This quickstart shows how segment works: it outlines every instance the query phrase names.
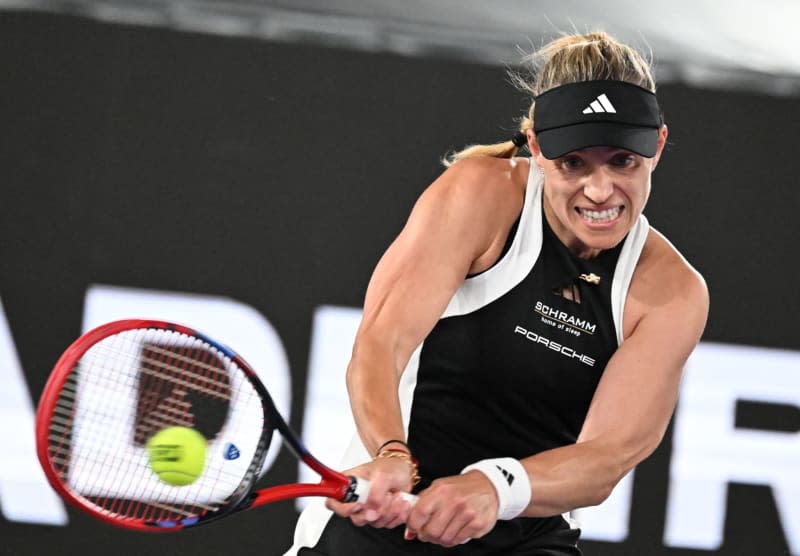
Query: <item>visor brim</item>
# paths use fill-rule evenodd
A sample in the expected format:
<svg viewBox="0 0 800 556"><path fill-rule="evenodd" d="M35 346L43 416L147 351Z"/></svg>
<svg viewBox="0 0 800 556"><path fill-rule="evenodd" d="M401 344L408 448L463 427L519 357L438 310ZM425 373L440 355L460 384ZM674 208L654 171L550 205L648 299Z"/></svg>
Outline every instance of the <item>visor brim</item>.
<svg viewBox="0 0 800 556"><path fill-rule="evenodd" d="M555 159L571 152L590 147L603 146L625 149L650 159L656 154L659 134L659 128L635 126L608 122L587 122L578 124L540 131L536 135L537 141L543 155L548 159Z"/></svg>

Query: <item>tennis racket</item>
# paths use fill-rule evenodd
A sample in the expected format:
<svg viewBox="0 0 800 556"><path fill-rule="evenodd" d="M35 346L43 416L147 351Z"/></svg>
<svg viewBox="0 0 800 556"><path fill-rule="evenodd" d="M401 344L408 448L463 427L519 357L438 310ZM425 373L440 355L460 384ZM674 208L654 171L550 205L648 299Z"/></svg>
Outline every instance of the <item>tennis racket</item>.
<svg viewBox="0 0 800 556"><path fill-rule="evenodd" d="M37 453L49 482L64 499L95 517L117 526L144 531L175 531L209 522L233 513L280 500L309 496L324 496L348 502L366 499L369 482L334 471L313 457L280 416L268 392L249 365L231 349L184 325L152 320L121 320L102 325L79 337L59 358L42 394L36 416ZM191 484L176 487L161 480L151 467L146 442L160 431L175 426L191 428L201 433L207 441L203 471ZM296 456L322 477L317 484L288 484L256 490L255 486L275 429Z"/></svg>

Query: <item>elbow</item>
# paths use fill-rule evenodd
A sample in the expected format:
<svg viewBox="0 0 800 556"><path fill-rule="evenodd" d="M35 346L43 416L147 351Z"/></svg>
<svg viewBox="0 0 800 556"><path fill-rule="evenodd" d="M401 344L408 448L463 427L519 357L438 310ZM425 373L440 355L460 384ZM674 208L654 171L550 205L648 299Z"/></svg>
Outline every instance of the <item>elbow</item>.
<svg viewBox="0 0 800 556"><path fill-rule="evenodd" d="M350 393L364 380L364 370L370 366L363 362L369 360L370 354L374 349L370 350L370 345L362 338L362 334L359 334L356 339L352 348L351 356L345 371L345 380L347 388Z"/></svg>
<svg viewBox="0 0 800 556"><path fill-rule="evenodd" d="M620 437L609 447L616 456L615 461L616 467L617 483L636 466L652 454L660 444L663 438L665 432L666 426L662 427L634 431Z"/></svg>
<svg viewBox="0 0 800 556"><path fill-rule="evenodd" d="M589 497L587 506L596 506L606 501L610 496L616 486L620 481L630 470L621 464L614 464L608 467L608 473L596 475L594 483L587 491Z"/></svg>
<svg viewBox="0 0 800 556"><path fill-rule="evenodd" d="M356 340L350 359L345 372L345 382L348 392L352 396L357 393L367 390L371 391L380 390L387 387L396 391L399 381L399 374L395 367L395 351L392 345L383 341L375 341L361 334Z"/></svg>
<svg viewBox="0 0 800 556"><path fill-rule="evenodd" d="M345 373L345 382L348 393L351 395L360 388L359 387L363 382L363 378L362 373L359 372L359 366L352 358L347 367Z"/></svg>
<svg viewBox="0 0 800 556"><path fill-rule="evenodd" d="M612 488L635 468L639 464L652 454L659 445L661 440L661 436L651 435L641 439L637 442L632 443L626 450L621 450L622 457L618 461L614 475Z"/></svg>
<svg viewBox="0 0 800 556"><path fill-rule="evenodd" d="M637 465L647 458L657 449L661 442L665 433L665 429L655 430L648 433L639 438L637 442L633 442L628 460L624 463L622 474L620 480L623 477Z"/></svg>
<svg viewBox="0 0 800 556"><path fill-rule="evenodd" d="M607 500L610 496L613 490L617 483L607 483L606 485L602 485L602 487L596 491L594 497L590 498L589 506L597 506L601 504Z"/></svg>
<svg viewBox="0 0 800 556"><path fill-rule="evenodd" d="M590 499L588 505L595 506L600 504L609 498L617 484L641 462L652 454L661 442L662 436L653 434L646 437L624 443L609 448L607 463L605 473L598 473L594 478L592 488L588 489Z"/></svg>

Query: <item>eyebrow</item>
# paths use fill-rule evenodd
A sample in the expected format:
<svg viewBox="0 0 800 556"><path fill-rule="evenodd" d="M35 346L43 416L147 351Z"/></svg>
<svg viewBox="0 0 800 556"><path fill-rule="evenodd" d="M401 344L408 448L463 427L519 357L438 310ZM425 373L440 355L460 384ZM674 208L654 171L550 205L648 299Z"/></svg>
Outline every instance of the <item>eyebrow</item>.
<svg viewBox="0 0 800 556"><path fill-rule="evenodd" d="M614 156L619 154L623 154L635 156L642 156L630 150L626 149L622 147L614 147L599 146L595 147L586 147L586 148L568 152L554 160L559 160L564 159L568 157L575 156L587 156L581 153L588 149L600 148L604 149L608 149L608 156Z"/></svg>

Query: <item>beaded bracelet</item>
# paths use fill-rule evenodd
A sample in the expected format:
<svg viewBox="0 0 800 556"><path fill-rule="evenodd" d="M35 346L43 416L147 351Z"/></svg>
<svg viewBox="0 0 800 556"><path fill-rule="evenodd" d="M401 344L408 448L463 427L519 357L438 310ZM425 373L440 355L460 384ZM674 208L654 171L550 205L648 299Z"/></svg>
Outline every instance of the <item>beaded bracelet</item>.
<svg viewBox="0 0 800 556"><path fill-rule="evenodd" d="M418 462L410 453L403 450L383 449L385 450L380 451L374 459L384 459L397 458L402 459L408 463L411 468L411 478L412 486L416 486L420 481Z"/></svg>

